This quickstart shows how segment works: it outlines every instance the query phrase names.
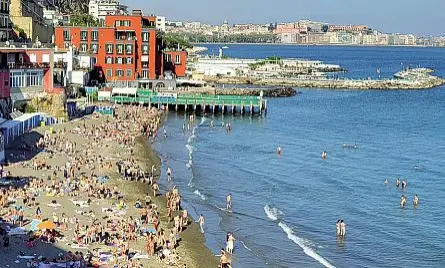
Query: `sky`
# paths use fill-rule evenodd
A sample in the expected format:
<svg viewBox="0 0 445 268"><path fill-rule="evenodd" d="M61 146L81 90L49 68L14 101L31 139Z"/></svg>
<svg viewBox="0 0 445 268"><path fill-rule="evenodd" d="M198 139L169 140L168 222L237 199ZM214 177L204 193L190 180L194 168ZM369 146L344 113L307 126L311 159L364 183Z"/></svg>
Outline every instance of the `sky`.
<svg viewBox="0 0 445 268"><path fill-rule="evenodd" d="M445 0L218 0L121 0L122 4L128 5L130 9L142 9L145 14L152 14L163 16L172 21L199 21L212 24L221 24L226 18L229 24L244 23L263 23L290 22L302 19L309 19L315 21L320 21L332 24L365 24L372 28L388 33L409 33L431 35L445 35Z"/></svg>

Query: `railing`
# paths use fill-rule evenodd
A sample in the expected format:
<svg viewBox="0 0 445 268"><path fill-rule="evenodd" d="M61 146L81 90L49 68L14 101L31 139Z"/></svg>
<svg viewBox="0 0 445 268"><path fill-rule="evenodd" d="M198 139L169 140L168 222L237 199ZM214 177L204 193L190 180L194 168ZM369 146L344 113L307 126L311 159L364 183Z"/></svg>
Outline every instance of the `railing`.
<svg viewBox="0 0 445 268"><path fill-rule="evenodd" d="M8 68L13 69L37 69L46 68L50 68L50 64L48 63L15 63L11 62L7 64Z"/></svg>
<svg viewBox="0 0 445 268"><path fill-rule="evenodd" d="M20 42L6 41L4 42L0 42L0 48L54 48L55 46L55 44L51 43L26 43Z"/></svg>
<svg viewBox="0 0 445 268"><path fill-rule="evenodd" d="M67 63L65 62L55 62L54 64L54 68L67 68Z"/></svg>

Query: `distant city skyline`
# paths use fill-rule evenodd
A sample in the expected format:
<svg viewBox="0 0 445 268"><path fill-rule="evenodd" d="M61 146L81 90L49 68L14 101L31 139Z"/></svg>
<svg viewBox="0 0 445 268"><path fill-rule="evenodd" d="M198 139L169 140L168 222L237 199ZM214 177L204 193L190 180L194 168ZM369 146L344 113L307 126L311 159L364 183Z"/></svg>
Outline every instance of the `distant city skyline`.
<svg viewBox="0 0 445 268"><path fill-rule="evenodd" d="M221 24L226 18L230 24L243 23L261 23L288 22L305 19L333 24L364 24L381 31L391 33L409 33L429 35L445 35L445 17L443 13L445 6L445 0L426 0L422 1L406 0L335 0L278 0L274 1L256 0L233 0L217 1L201 0L169 1L153 0L149 1L139 0L121 0L122 3L128 5L130 9L141 9L147 14L153 14L167 17L168 20L191 21L199 21L212 24Z"/></svg>

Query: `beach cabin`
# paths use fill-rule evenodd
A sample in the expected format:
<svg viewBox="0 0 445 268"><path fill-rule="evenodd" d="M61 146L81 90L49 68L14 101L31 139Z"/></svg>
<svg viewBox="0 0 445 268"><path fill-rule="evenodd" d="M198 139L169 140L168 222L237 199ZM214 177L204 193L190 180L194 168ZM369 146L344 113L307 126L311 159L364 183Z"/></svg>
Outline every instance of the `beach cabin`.
<svg viewBox="0 0 445 268"><path fill-rule="evenodd" d="M5 160L5 148L9 145L16 139L20 136L24 134L37 127L44 125L51 125L56 123L60 121L46 114L42 113L27 113L29 114L24 114L12 120L7 120L1 121L0 128L1 137L0 140L0 162Z"/></svg>

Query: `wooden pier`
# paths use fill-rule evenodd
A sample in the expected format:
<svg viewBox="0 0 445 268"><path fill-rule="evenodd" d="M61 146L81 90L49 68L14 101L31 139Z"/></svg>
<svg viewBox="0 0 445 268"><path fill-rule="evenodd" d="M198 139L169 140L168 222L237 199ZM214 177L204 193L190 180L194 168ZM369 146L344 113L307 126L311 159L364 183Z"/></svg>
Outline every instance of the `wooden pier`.
<svg viewBox="0 0 445 268"><path fill-rule="evenodd" d="M267 113L267 99L264 99L262 95L258 96L231 96L221 95L199 94L192 94L172 92L158 92L150 90L137 89L136 94L118 94L112 93L109 99L111 103L118 104L136 104L163 107L169 109L178 111L210 113L214 114L221 113L223 114L228 113L245 115L243 114L257 114L261 115Z"/></svg>

